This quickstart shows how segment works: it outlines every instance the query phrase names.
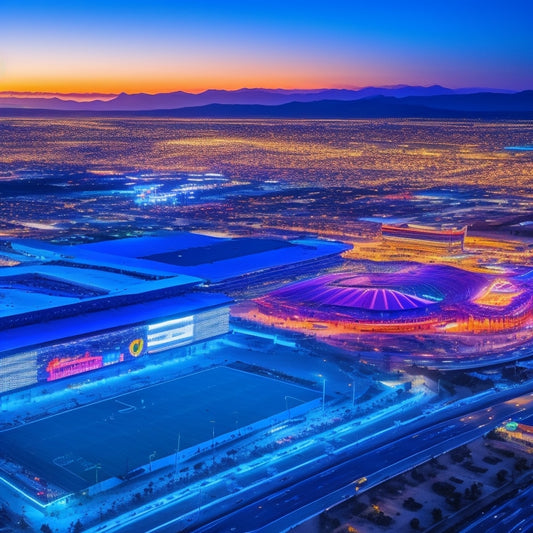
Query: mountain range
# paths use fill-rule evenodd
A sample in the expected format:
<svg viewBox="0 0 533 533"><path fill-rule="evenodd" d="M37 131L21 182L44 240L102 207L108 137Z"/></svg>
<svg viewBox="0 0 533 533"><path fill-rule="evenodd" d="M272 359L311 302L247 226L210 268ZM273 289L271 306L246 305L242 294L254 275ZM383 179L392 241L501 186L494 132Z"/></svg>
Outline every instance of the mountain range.
<svg viewBox="0 0 533 533"><path fill-rule="evenodd" d="M9 96L3 96L0 92L0 108L21 108L50 109L66 111L132 111L170 109L205 106L210 104L253 105L279 105L295 102L313 102L325 100L352 101L377 96L386 96L400 98L415 96L425 96L469 94L482 92L501 93L512 93L512 91L473 88L451 89L436 85L428 87L401 85L392 87L368 87L356 90L342 89L304 90L265 89L209 90L197 94L180 91L168 93L148 94L143 93L135 94L122 93L110 99L96 99L89 101L76 101L69 95L50 97L37 97L19 96L14 93L4 93Z"/></svg>
<svg viewBox="0 0 533 533"><path fill-rule="evenodd" d="M453 90L438 86L425 87L399 86L390 88L378 88L370 87L358 90L330 89L315 92L260 89L243 89L235 91L211 90L198 94L180 92L156 94L121 94L108 101L98 100L87 102L78 102L56 98L34 98L0 97L0 116L19 116L76 115L80 114L148 116L188 118L340 118L406 117L451 118L496 118L533 119L533 91L514 92L476 89L465 89Z"/></svg>

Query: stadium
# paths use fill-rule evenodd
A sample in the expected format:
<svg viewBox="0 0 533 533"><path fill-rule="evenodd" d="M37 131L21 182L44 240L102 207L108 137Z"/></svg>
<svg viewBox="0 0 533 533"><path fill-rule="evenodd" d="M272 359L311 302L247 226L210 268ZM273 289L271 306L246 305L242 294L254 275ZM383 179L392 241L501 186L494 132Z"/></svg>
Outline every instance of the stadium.
<svg viewBox="0 0 533 533"><path fill-rule="evenodd" d="M439 249L451 252L462 252L464 249L464 243L467 230L466 226L459 228L444 228L438 229L424 226L408 224L382 224L381 229L382 237L384 241L394 243L398 248L411 247L419 250L430 249Z"/></svg>
<svg viewBox="0 0 533 533"><path fill-rule="evenodd" d="M230 288L239 288L280 278L296 269L311 270L334 264L348 247L340 243L314 240L288 241L269 239L233 239L181 232L77 245L61 245L29 240L16 240L2 245L2 258L10 265L0 269L0 359L2 367L0 378L0 394L81 374L193 344L225 334L229 329L229 297L214 291Z"/></svg>
<svg viewBox="0 0 533 533"><path fill-rule="evenodd" d="M292 417L301 415L321 404L320 392L290 383L226 367L216 367L180 377L96 402L0 431L0 449L5 451L0 459L0 479L18 487L35 506L44 507L70 494L86 490L91 494L104 491L153 471L168 468L175 472L178 466L192 457L201 457L197 461L210 459L222 446L261 429L283 426Z"/></svg>
<svg viewBox="0 0 533 533"><path fill-rule="evenodd" d="M394 272L352 273L335 273L288 285L256 300L260 320L262 315L268 321L276 320L276 324L292 329L321 331L328 336L365 333L428 334L454 334L471 335L481 333L488 335L520 331L532 319L533 291L527 275L487 275L446 266L416 264L403 267Z"/></svg>
<svg viewBox="0 0 533 533"><path fill-rule="evenodd" d="M253 288L270 282L289 279L294 275L311 274L339 264L342 260L340 254L352 247L341 242L313 239L302 239L286 240L270 238L232 238L183 232L153 236L100 242L75 246L77 254L93 257L120 257L121 262L134 261L139 264L155 266L170 273L198 277L206 281L203 285L205 289L225 292Z"/></svg>
<svg viewBox="0 0 533 533"><path fill-rule="evenodd" d="M1 480L27 496L34 505L44 506L70 493L88 489L97 493L156 469L171 467L193 456L212 452L218 446L256 430L282 423L319 405L323 398L316 391L300 385L226 366L211 367L202 360L210 355L223 362L229 350L245 350L222 341L229 330L229 309L233 299L219 292L220 288L241 290L285 279L295 271L313 272L342 261L340 254L350 247L333 241L224 238L182 232L77 245L62 245L22 239L0 244L0 329L0 405L6 414L0 432L0 448L10 451L0 457ZM28 401L38 410L57 396L70 398L67 411L44 408L46 416L28 412L9 419L9 407ZM77 403L78 391L93 399Z"/></svg>
<svg viewBox="0 0 533 533"><path fill-rule="evenodd" d="M119 273L107 270L96 264L85 268L45 263L40 265L16 266L0 270L0 289L2 296L0 311L0 324L3 331L0 341L0 354L2 369L0 377L0 392L6 392L41 383L46 383L136 359L226 333L228 329L228 306L231 300L223 295L192 292L194 288L202 280L188 276L159 277L154 274L140 271Z"/></svg>
<svg viewBox="0 0 533 533"><path fill-rule="evenodd" d="M229 306L231 299L215 291L266 283L285 277L295 270L313 271L340 261L340 253L350 247L337 242L312 240L292 241L269 239L223 238L183 232L76 245L61 245L29 240L17 240L2 244L1 254L6 267L0 269L0 359L2 367L0 378L0 394L77 375L189 345L224 334L229 330Z"/></svg>

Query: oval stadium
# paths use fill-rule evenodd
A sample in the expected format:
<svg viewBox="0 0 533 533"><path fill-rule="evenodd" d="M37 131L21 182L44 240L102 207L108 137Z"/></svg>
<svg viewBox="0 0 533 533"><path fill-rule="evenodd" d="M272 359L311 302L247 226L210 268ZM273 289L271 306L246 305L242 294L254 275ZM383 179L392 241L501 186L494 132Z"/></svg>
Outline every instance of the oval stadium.
<svg viewBox="0 0 533 533"><path fill-rule="evenodd" d="M462 356L469 356L528 341L531 330L528 326L532 318L533 304L533 291L529 274L489 274L468 271L445 265L409 264L394 272L347 272L333 273L287 285L256 300L255 320L298 331L310 332L318 338L332 344L347 344L373 337L380 338L374 344L382 349L384 344L397 343L398 338L406 346L411 344L404 339L431 335L447 349L447 355L453 357L454 350Z"/></svg>

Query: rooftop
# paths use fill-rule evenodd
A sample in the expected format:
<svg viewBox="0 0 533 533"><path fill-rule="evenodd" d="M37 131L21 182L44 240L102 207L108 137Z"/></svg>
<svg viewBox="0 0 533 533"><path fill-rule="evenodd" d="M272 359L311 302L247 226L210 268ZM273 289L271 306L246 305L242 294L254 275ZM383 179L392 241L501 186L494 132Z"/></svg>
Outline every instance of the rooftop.
<svg viewBox="0 0 533 533"><path fill-rule="evenodd" d="M131 325L163 320L167 317L173 317L186 316L200 310L214 308L230 304L232 300L222 294L208 293L191 293L159 300L145 301L115 308L83 313L39 323L39 328L32 325L26 325L5 330L0 337L0 353L32 346L37 346L62 339L67 339L99 331L104 331Z"/></svg>
<svg viewBox="0 0 533 533"><path fill-rule="evenodd" d="M68 247L64 252L76 256L78 261L82 254L88 259L121 262L125 265L134 265L153 271L192 276L197 276L214 283L259 271L342 253L351 247L340 242L311 239L286 241L281 239L251 238L222 238L184 232L171 232L157 236L123 239Z"/></svg>
<svg viewBox="0 0 533 533"><path fill-rule="evenodd" d="M17 266L0 269L0 317L12 316L40 310L48 309L85 302L121 296L134 295L167 289L183 289L200 283L202 279L186 275L175 275L159 279L147 279L137 276L133 273L110 271L97 264L84 264L82 269L74 265L68 266L49 263L34 265Z"/></svg>

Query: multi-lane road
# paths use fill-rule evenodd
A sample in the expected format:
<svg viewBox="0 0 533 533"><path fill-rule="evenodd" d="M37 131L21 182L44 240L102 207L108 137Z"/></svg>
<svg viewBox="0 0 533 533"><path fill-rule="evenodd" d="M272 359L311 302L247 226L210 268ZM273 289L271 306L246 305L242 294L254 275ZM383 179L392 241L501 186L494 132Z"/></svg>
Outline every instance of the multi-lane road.
<svg viewBox="0 0 533 533"><path fill-rule="evenodd" d="M266 533L278 533L334 504L344 498L352 496L358 484L356 480L366 479L364 487L374 486L431 458L472 440L483 434L498 423L509 418L518 419L526 413L527 408L533 408L533 394L513 401L504 402L466 416L457 417L435 425L348 460L322 473L309 478L293 486L261 499L231 514L196 530L202 533L242 532L257 530ZM175 529L163 529L163 531L178 531Z"/></svg>
<svg viewBox="0 0 533 533"><path fill-rule="evenodd" d="M511 499L502 504L497 505L486 512L479 518L463 528L463 533L475 533L481 531L488 533L500 533L504 531L507 533L531 533L533 530L533 522L531 518L533 515L533 486L530 486Z"/></svg>
<svg viewBox="0 0 533 533"><path fill-rule="evenodd" d="M308 469L308 477L304 475L306 469L294 470L292 474L270 476L234 493L217 498L216 489L221 480L207 482L202 490L179 497L170 497L126 520L119 519L113 524L107 524L104 530L114 532L143 531L153 533L173 533L186 530L203 532L240 532L258 530L277 533L353 495L355 487L354 481L363 477L368 479L364 483L365 488L375 485L426 460L474 439L502 421L511 418L518 419L533 409L533 393L507 401L497 401L503 394L494 393L479 399L390 428L390 430L368 438L359 445L355 443L344 446L329 454L316 457ZM494 402L499 402L477 411L470 411L481 405L489 406ZM365 428L357 428L358 440ZM522 393L527 387L521 387Z"/></svg>

